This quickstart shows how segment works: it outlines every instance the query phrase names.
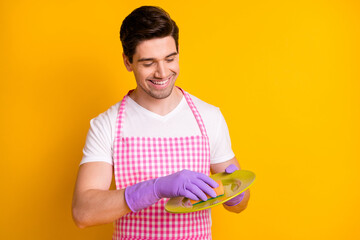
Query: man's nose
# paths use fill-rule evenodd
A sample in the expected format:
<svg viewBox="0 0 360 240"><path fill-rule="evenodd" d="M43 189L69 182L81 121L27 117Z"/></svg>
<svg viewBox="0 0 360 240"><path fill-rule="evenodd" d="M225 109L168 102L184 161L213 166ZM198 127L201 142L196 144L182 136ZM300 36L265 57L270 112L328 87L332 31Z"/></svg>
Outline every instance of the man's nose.
<svg viewBox="0 0 360 240"><path fill-rule="evenodd" d="M163 78L167 77L166 68L165 64L162 61L158 63L156 68L155 75L156 78Z"/></svg>

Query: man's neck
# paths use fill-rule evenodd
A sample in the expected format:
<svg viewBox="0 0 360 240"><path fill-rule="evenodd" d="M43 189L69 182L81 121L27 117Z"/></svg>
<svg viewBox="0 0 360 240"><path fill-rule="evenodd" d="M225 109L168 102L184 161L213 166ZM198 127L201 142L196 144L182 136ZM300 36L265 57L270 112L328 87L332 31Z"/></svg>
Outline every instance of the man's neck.
<svg viewBox="0 0 360 240"><path fill-rule="evenodd" d="M174 87L172 93L166 98L161 99L157 99L145 93L141 90L137 88L130 94L130 97L138 104L148 110L159 115L164 116L171 112L174 108L175 109L180 102L182 98L183 94L181 90L176 87Z"/></svg>

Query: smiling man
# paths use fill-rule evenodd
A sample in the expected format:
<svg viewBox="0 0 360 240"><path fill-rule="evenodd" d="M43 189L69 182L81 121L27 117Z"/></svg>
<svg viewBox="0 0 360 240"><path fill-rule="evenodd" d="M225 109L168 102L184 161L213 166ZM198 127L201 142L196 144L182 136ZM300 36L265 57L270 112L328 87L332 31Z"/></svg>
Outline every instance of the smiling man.
<svg viewBox="0 0 360 240"><path fill-rule="evenodd" d="M123 58L126 69L134 74L137 85L136 89L132 90L119 102L91 121L75 188L73 202L73 217L76 224L81 228L115 221L113 239L211 239L211 213L209 209L190 213L172 214L165 211L164 207L167 200L174 197L185 197L195 200L206 200L208 195L212 197L217 196L213 188L219 187L217 183L209 177L209 173L232 172L240 167L232 150L227 125L219 109L204 102L175 85L179 70L178 27L164 10L158 7L146 6L134 10L122 23L120 36L124 52ZM247 191L223 204L227 210L238 213L246 208L249 198L249 191ZM113 175L115 178L116 190L109 190Z"/></svg>
<svg viewBox="0 0 360 240"><path fill-rule="evenodd" d="M156 38L143 41L137 45L135 53L132 58L132 62L130 62L129 57L123 53L124 62L128 71L133 71L137 85L137 88L130 95L137 103L145 108L158 114L163 115L171 111L180 101L183 95L179 89L174 88L176 80L179 74L179 61L177 49L175 41L172 36L167 36L162 38ZM162 104L171 104L165 108Z"/></svg>

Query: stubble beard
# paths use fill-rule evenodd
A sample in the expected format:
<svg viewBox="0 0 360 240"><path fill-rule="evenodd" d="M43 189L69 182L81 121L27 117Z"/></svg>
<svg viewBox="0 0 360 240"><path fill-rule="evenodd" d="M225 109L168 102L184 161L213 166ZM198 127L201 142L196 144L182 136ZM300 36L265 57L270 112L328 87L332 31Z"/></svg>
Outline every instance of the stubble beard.
<svg viewBox="0 0 360 240"><path fill-rule="evenodd" d="M160 100L160 99L164 99L170 96L173 90L174 86L174 84L170 87L169 85L169 88L159 91L150 89L146 89L142 86L140 86L144 92L145 92L150 96L153 98Z"/></svg>

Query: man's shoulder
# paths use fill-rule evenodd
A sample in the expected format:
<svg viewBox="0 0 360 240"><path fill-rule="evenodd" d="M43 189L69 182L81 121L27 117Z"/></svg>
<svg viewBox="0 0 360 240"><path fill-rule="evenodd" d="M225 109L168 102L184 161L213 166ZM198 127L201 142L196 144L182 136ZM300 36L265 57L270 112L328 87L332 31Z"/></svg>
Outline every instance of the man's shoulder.
<svg viewBox="0 0 360 240"><path fill-rule="evenodd" d="M220 111L218 107L208 103L193 95L189 93L189 95L191 98L193 102L197 109L201 112L207 112L205 113L213 112L215 113Z"/></svg>
<svg viewBox="0 0 360 240"><path fill-rule="evenodd" d="M118 111L121 101L120 101L115 104L111 106L105 111L101 113L91 120L91 121L100 122L112 122L116 120L117 115Z"/></svg>

